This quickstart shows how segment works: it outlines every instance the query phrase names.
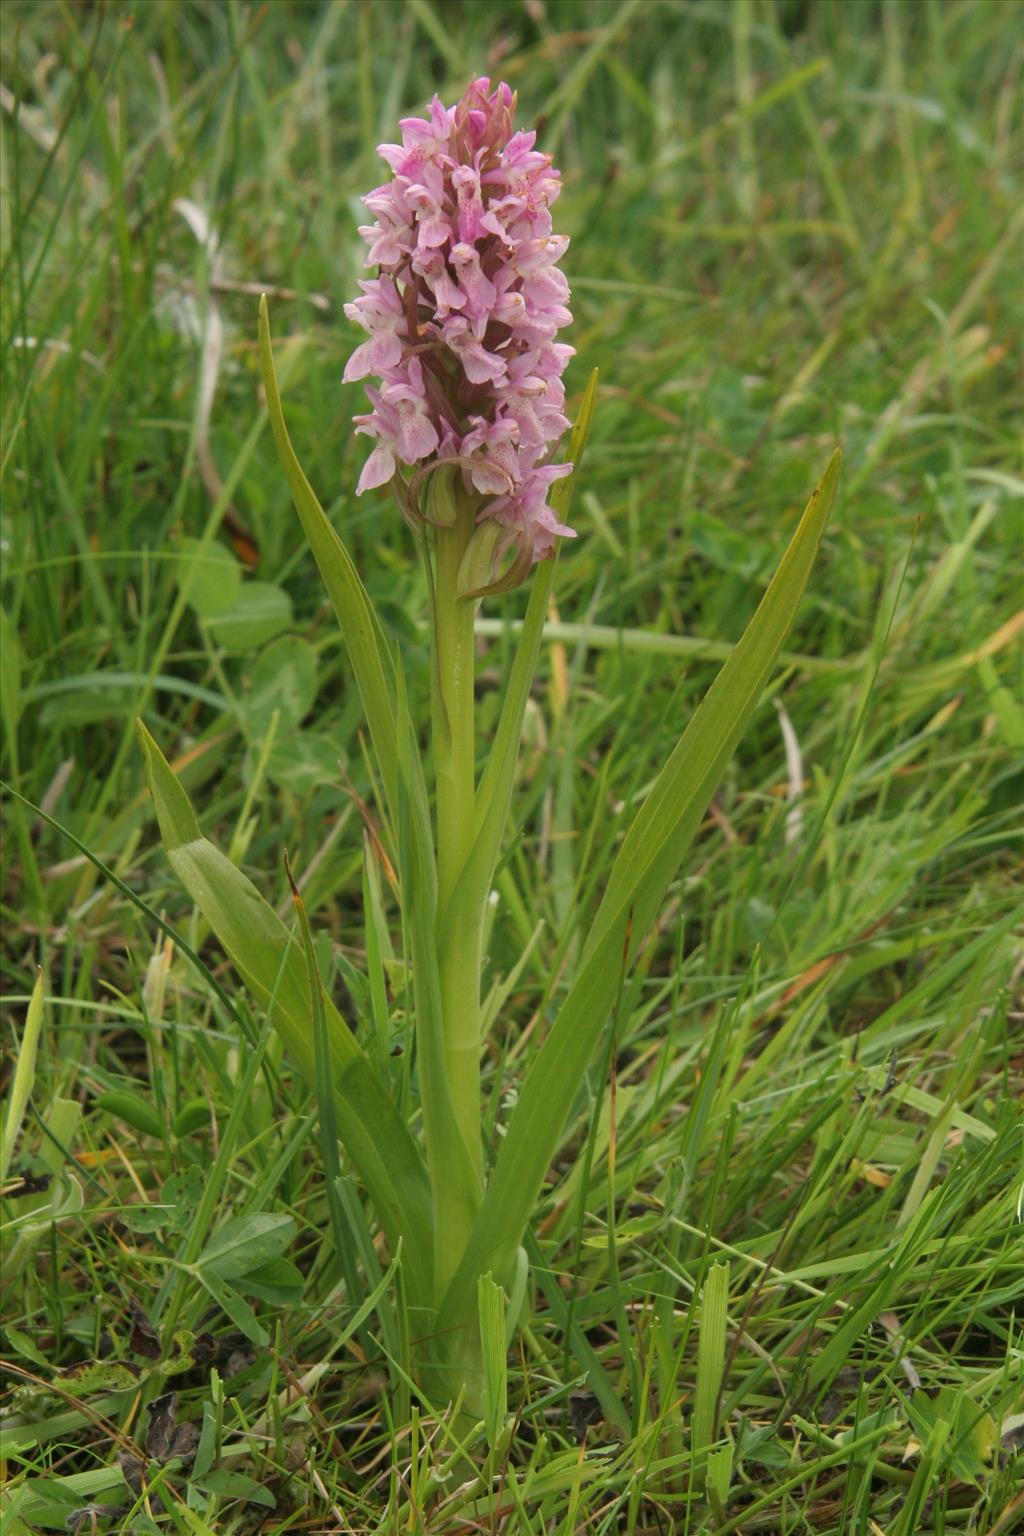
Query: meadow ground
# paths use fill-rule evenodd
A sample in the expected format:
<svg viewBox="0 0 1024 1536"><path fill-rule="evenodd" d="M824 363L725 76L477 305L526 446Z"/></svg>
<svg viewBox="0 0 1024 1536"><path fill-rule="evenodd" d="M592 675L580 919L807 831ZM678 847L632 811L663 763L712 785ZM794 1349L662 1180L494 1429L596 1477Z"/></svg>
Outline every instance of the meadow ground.
<svg viewBox="0 0 1024 1536"><path fill-rule="evenodd" d="M4 1184L5 1530L429 1533L1010 1533L1022 1521L1021 841L1020 553L1021 11L1011 3L604 0L74 4L7 2L3 19L3 712L6 798L3 910L5 1093L18 1065L32 1092ZM574 403L592 365L602 370L595 428L556 582L557 618L529 715L517 810L488 944L491 981L510 980L485 1075L494 1136L543 1034L625 822L746 620L836 442L846 453L840 498L787 654L734 760L617 1015L615 1115L603 1109L609 1053L593 1063L536 1218L531 1320L507 1366L512 1439L471 1477L389 1364L404 1321L354 1182L340 1185L351 1240L338 1248L328 1216L311 1100L176 883L159 845L133 729L140 714L178 768L209 831L286 912L282 849L300 875L328 974L358 979L367 963L361 817L373 814L357 697L260 412L255 295L270 292L293 437L405 660L415 709L427 701L426 591L406 529L384 495L352 495L365 447L350 432L362 391L339 380L356 335L340 313L359 276L358 196L380 179L373 146L436 88L449 101L479 71L508 79L566 177L558 224L572 236ZM254 1212L289 1218L289 1266L215 1262L217 1233ZM494 711L521 593L485 606L480 709ZM394 1047L406 1042L400 924L376 880ZM23 1042L37 965L46 992L35 1064ZM161 934L158 915L202 955L204 970Z"/></svg>

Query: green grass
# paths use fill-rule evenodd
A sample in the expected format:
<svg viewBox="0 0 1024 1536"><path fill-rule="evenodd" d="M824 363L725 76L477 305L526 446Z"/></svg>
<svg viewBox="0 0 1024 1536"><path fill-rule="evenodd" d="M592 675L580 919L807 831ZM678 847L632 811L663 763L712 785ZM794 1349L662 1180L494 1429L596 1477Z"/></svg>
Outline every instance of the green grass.
<svg viewBox="0 0 1024 1536"><path fill-rule="evenodd" d="M1010 1533L1021 1517L1021 752L1019 363L1021 15L1011 3L538 3L59 5L8 0L3 17L3 708L5 777L27 801L6 799L3 898L5 1103L40 965L46 1002L4 1203L5 1517L12 1532L61 1529L90 1504L121 1507L99 1530L556 1533ZM347 1175L329 1206L313 1100L183 896L160 850L133 729L140 713L202 810L202 824L287 916L286 849L339 1007L348 983L405 1105L413 1102L400 922L381 863L362 854L375 814L357 698L259 406L255 294L269 289L295 447L401 649L419 719L428 706L426 591L405 527L383 496L353 497L362 450L349 429L362 391L339 381L354 335L340 312L359 275L358 195L380 179L373 146L435 89L447 100L480 68L509 79L566 176L558 226L571 234L575 403L594 364L602 377L593 437L556 583L558 621L530 709L517 806L487 946L499 1017L484 1073L491 1144L547 1027L626 824L752 609L835 442L846 451L840 500L784 663L749 730L586 1080L536 1218L530 1321L506 1367L492 1359L492 1411L469 1468L453 1430L409 1394L402 1281ZM492 729L521 595L486 605L480 709Z"/></svg>

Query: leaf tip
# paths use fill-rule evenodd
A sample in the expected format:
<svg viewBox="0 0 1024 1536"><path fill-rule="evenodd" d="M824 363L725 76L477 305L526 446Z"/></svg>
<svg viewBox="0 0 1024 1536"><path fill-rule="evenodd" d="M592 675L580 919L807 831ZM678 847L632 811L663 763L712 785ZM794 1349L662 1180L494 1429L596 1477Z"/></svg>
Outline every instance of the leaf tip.
<svg viewBox="0 0 1024 1536"><path fill-rule="evenodd" d="M152 751L156 745L141 716L136 716L135 721L135 729L137 738L145 760L145 764L148 772L151 763Z"/></svg>
<svg viewBox="0 0 1024 1536"><path fill-rule="evenodd" d="M842 448L837 445L831 455L826 468L816 486L805 511L805 515L812 514L814 518L820 520L822 532L830 515L840 477L843 457Z"/></svg>
<svg viewBox="0 0 1024 1536"><path fill-rule="evenodd" d="M136 717L136 730L143 753L147 782L156 813L162 839L168 852L186 843L200 838L201 833L186 792L161 750L141 719Z"/></svg>
<svg viewBox="0 0 1024 1536"><path fill-rule="evenodd" d="M294 877L288 852L286 847L283 851L283 863L293 903L301 911L303 906L300 892Z"/></svg>
<svg viewBox="0 0 1024 1536"><path fill-rule="evenodd" d="M258 342L261 370L264 380L264 384L270 394L268 374L273 375L273 359L271 347L271 337L269 319L269 308L266 293L260 295L258 314Z"/></svg>

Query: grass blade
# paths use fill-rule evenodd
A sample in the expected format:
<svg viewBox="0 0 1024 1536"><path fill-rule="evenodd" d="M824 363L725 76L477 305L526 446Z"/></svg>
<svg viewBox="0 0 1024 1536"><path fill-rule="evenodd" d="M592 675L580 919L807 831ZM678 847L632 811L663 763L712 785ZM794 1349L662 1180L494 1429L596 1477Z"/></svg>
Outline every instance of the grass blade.
<svg viewBox="0 0 1024 1536"><path fill-rule="evenodd" d="M505 1313L505 1292L494 1281L491 1274L480 1276L478 1283L478 1308L484 1375L483 1406L488 1443L492 1451L496 1451L507 1414L507 1347Z"/></svg>
<svg viewBox="0 0 1024 1536"><path fill-rule="evenodd" d="M703 1466L707 1452L716 1439L718 1408L724 1370L729 1286L729 1267L726 1262L711 1266L704 1284L699 1332L696 1385L691 1434L691 1447L694 1459Z"/></svg>
<svg viewBox="0 0 1024 1536"><path fill-rule="evenodd" d="M18 1050L14 1072L4 1116L3 1134L0 1143L0 1185L5 1181L34 1081L37 1049L43 1021L44 1007L43 973L39 968L28 1007L24 1030Z"/></svg>

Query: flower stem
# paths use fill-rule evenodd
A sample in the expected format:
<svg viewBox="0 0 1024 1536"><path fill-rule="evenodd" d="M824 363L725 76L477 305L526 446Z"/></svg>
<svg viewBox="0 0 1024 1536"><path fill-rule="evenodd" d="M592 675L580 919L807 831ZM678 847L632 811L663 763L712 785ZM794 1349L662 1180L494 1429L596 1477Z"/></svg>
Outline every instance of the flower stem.
<svg viewBox="0 0 1024 1536"><path fill-rule="evenodd" d="M434 745L436 779L438 948L445 1058L453 1111L482 1190L482 1168L479 1055L480 922L471 923L471 932L449 933L444 930L450 899L472 849L476 833L475 799L474 636L475 600L458 596L457 580L460 562L475 528L475 506L457 485L452 496L454 521L436 529ZM444 1256L453 1273L461 1254L455 1251ZM437 1276L440 1284L450 1276Z"/></svg>
<svg viewBox="0 0 1024 1536"><path fill-rule="evenodd" d="M434 728L434 745L437 786L438 890L439 910L442 914L472 845L475 828L474 649L475 601L457 596L457 577L461 558L473 530L472 509L459 508L455 525L437 529L436 630L437 693Z"/></svg>

